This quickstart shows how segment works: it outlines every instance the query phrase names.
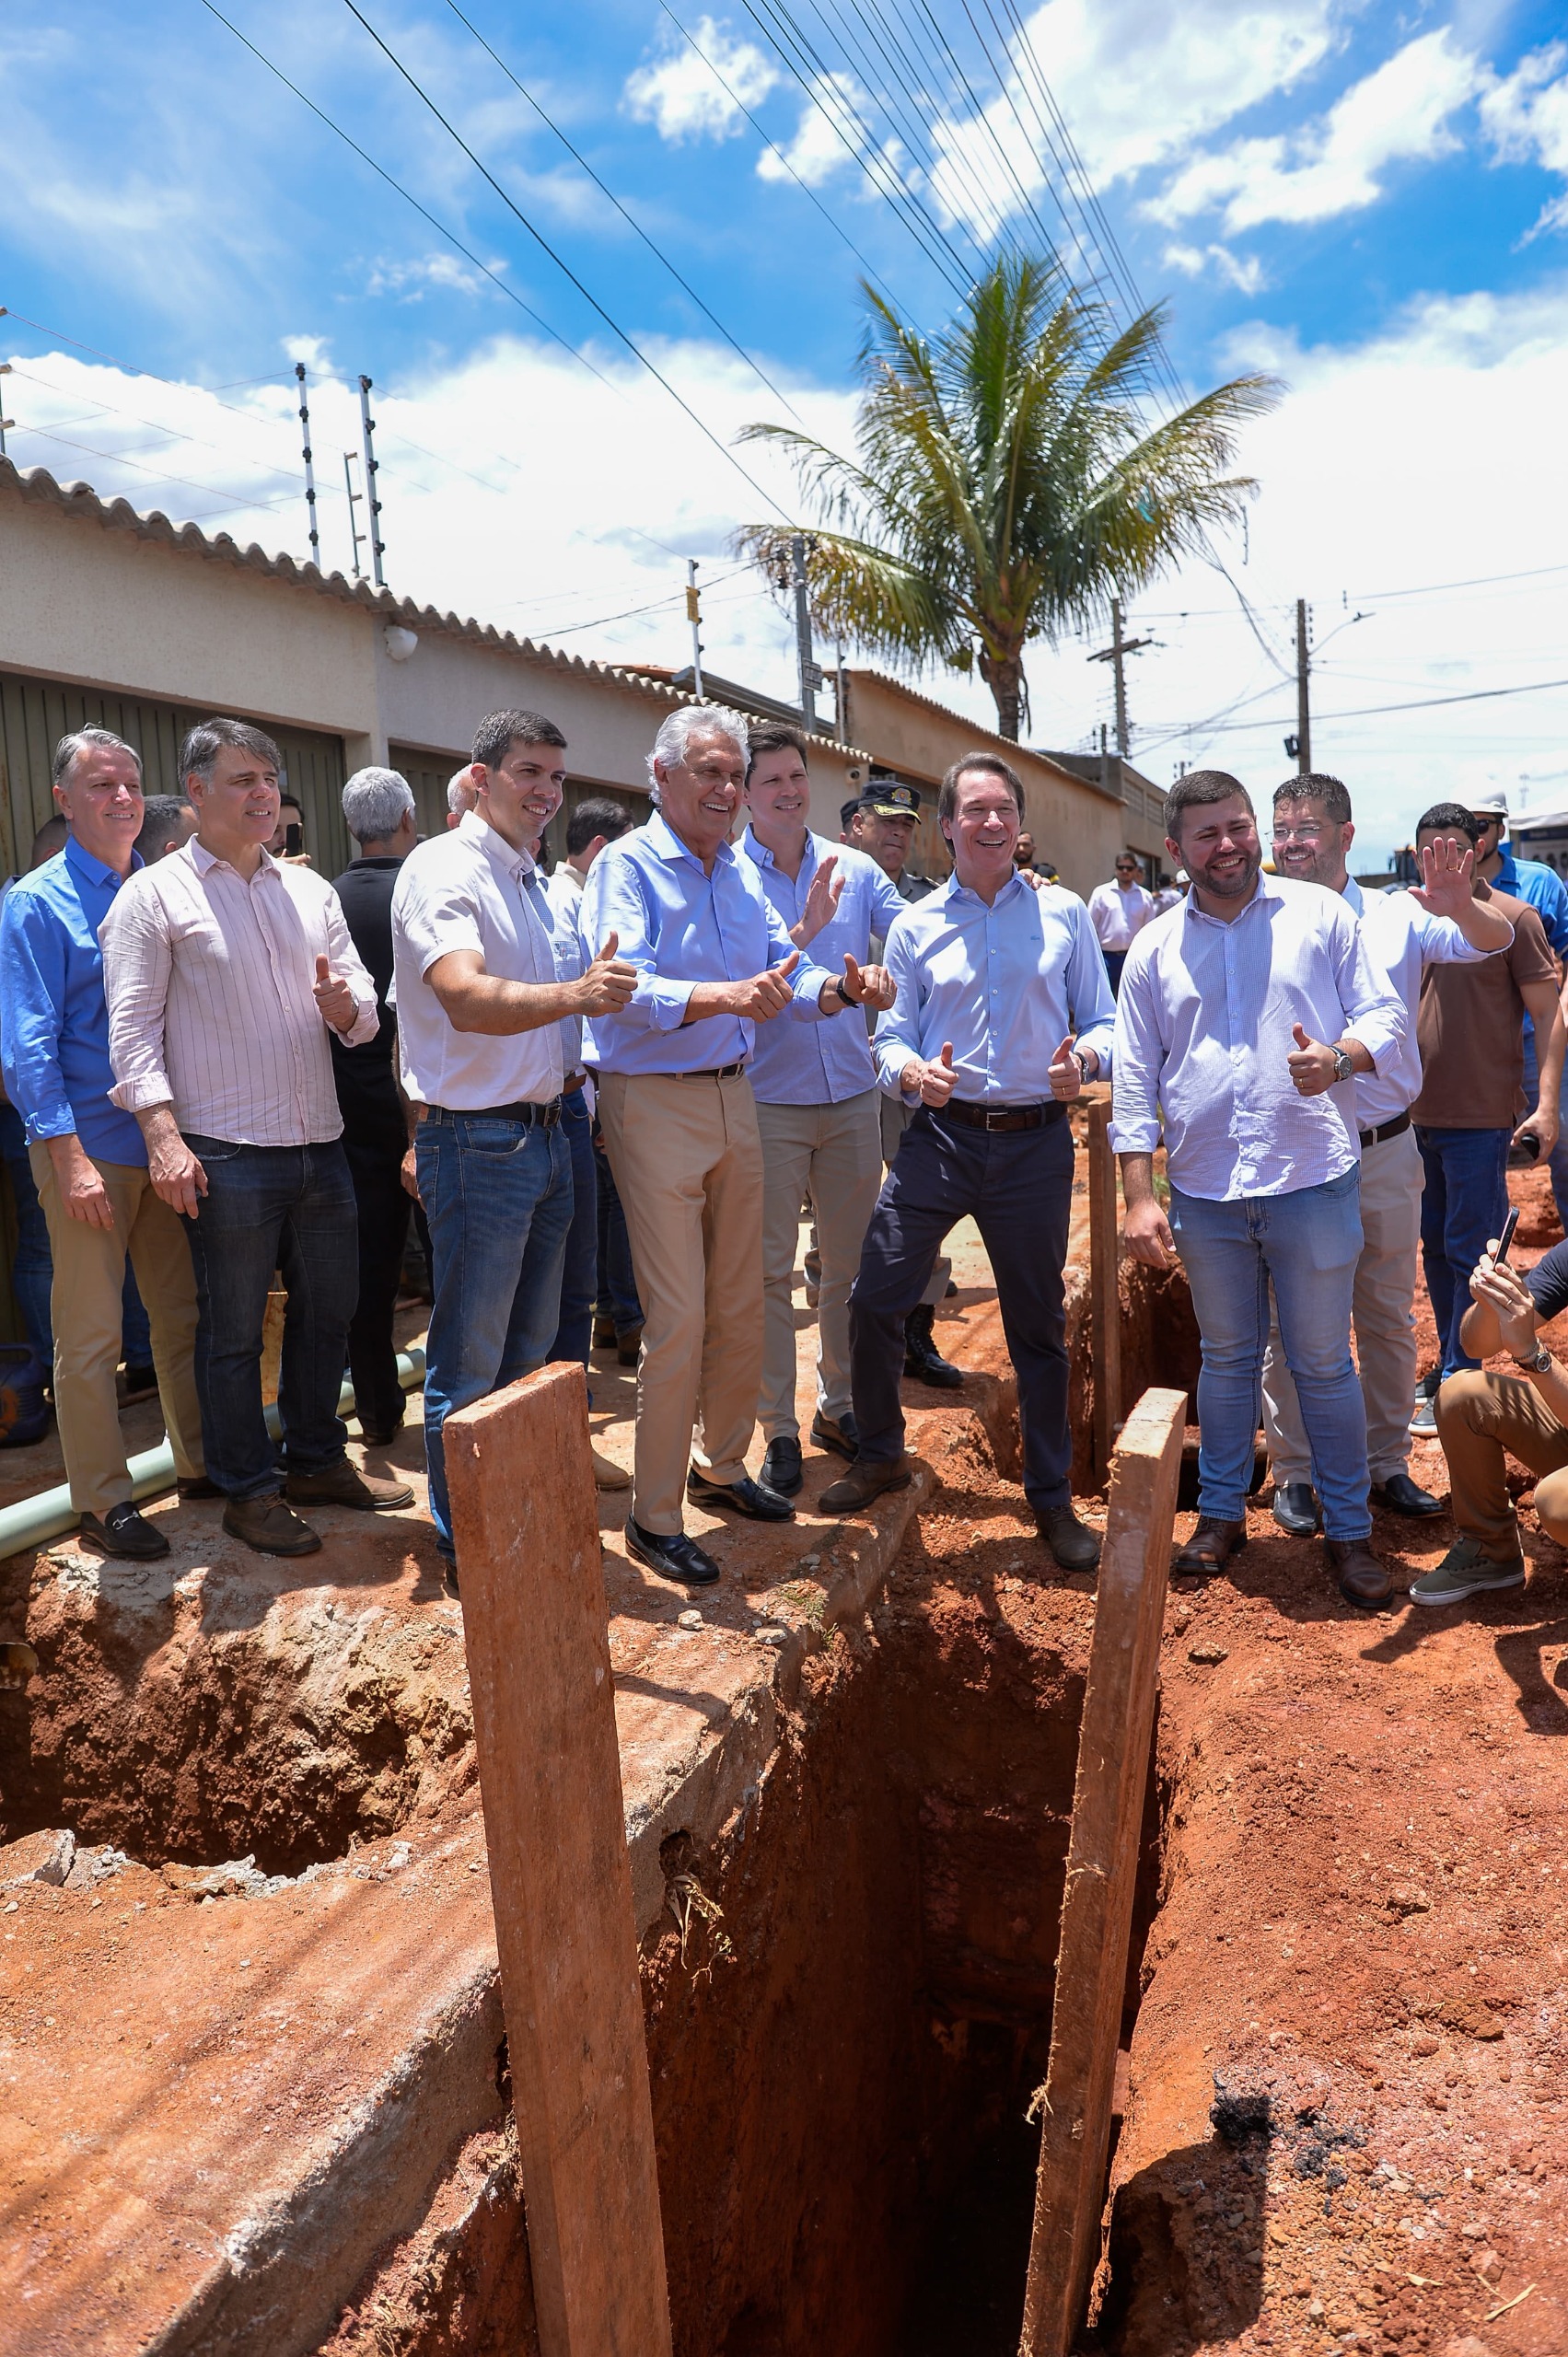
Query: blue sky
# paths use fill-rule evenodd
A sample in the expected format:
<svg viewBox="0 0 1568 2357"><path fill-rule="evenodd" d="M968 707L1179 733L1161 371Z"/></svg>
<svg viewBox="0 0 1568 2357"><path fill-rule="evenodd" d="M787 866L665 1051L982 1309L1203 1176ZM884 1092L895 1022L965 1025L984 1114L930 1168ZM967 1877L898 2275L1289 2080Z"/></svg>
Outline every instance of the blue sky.
<svg viewBox="0 0 1568 2357"><path fill-rule="evenodd" d="M1134 672L1135 752L1162 783L1182 757L1279 770L1277 671L1295 594L1312 598L1317 639L1345 622L1318 685L1324 714L1568 674L1568 571L1461 590L1442 585L1548 568L1562 549L1568 319L1568 55L1560 7L1347 6L1335 0L1051 0L1035 12L973 0L983 52L960 0L797 8L827 77L805 91L763 29L772 9L596 0L575 8L463 0L464 12L693 290L684 292L443 0L360 0L366 17L577 279L710 426L705 438L534 240L344 5L222 0L226 16L469 250L468 259L341 143L197 0L120 7L14 0L0 26L0 152L6 159L0 302L39 328L0 321L11 456L275 546L302 547L290 358L307 356L315 374L325 561L348 558L340 449L355 441L352 377L375 377L393 586L587 652L684 660L678 590L689 553L712 585L705 637L715 667L782 687L789 668L784 619L726 551L734 526L794 493L751 452L754 491L716 447L787 400L828 439L850 439L862 268L924 325L952 308L952 284L1000 235L1082 234L1079 194L1040 154L1048 86L1142 296L1169 300L1171 356L1190 387L1261 362L1293 389L1243 454L1262 486L1245 540L1224 552L1263 639L1217 572L1195 567L1141 600L1159 645ZM1568 800L1567 695L1557 691L1425 714L1324 721L1318 749L1359 782L1367 842L1395 839L1411 798L1483 780ZM1074 645L1030 662L1038 737L1086 742L1103 714L1106 677ZM874 182L909 190L939 270ZM925 684L981 714L984 696L947 677Z"/></svg>

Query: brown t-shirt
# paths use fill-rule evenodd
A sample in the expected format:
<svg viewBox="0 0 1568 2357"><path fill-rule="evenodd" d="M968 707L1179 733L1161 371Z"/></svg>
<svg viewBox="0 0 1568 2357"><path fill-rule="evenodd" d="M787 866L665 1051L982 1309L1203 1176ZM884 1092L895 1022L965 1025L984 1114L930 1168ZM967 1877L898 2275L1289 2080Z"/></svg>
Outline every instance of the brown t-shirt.
<svg viewBox="0 0 1568 2357"><path fill-rule="evenodd" d="M1411 1111L1416 1125L1436 1129L1512 1129L1527 1109L1522 1092L1524 1002L1519 985L1557 980L1557 969L1539 915L1529 904L1480 884L1477 897L1488 897L1516 927L1510 948L1477 963L1428 965L1423 975L1418 1015L1418 1040L1423 1073L1423 1088Z"/></svg>

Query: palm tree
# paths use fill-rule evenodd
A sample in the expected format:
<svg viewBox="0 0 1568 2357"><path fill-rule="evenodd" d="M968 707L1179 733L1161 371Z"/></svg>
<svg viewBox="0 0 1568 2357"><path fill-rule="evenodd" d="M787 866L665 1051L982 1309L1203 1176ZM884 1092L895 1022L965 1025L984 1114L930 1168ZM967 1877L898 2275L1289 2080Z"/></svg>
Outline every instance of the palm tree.
<svg viewBox="0 0 1568 2357"><path fill-rule="evenodd" d="M1016 741L1028 705L1022 657L1028 640L1089 628L1113 595L1131 596L1177 560L1202 548L1207 527L1233 523L1257 485L1229 473L1238 426L1272 407L1283 388L1262 375L1235 378L1150 428L1144 420L1166 315L1155 306L1108 340L1105 312L1068 284L1056 262L1005 255L974 285L957 319L929 343L863 283L869 316L858 362L864 384L854 460L781 424L753 424L741 435L786 449L823 523L808 540L807 575L812 614L822 630L890 659L979 668L995 700L999 734ZM789 578L791 528L752 525L737 534L737 545L781 586Z"/></svg>

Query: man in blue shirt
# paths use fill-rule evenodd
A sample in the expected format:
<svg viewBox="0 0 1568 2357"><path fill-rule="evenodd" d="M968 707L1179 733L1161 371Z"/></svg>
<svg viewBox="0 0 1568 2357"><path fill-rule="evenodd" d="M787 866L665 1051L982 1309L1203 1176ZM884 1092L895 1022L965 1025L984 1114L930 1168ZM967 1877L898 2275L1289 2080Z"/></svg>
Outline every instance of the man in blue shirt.
<svg viewBox="0 0 1568 2357"><path fill-rule="evenodd" d="M1499 791L1483 795L1468 806L1480 830L1474 872L1496 891L1526 902L1539 912L1551 947L1562 965L1568 964L1568 885L1545 863L1517 857L1505 841L1508 824L1507 797ZM1560 1129L1549 1158L1551 1187L1560 1219L1568 1234L1568 1071L1566 1067L1560 1104ZM1523 1087L1530 1103L1539 1102L1540 1075L1538 1043L1533 1017L1526 1012L1523 1039L1524 1057Z"/></svg>
<svg viewBox="0 0 1568 2357"><path fill-rule="evenodd" d="M612 935L639 979L629 1003L587 1023L584 1060L598 1073L602 1128L630 1231L637 1283L645 1314L640 1362L629 1552L654 1571L691 1586L719 1578L718 1563L682 1531L682 1490L699 1505L771 1521L792 1517L789 1501L746 1473L762 1371L762 1152L748 1073L759 1028L791 1010L794 1020L839 1016L865 995L857 974L834 977L805 959L764 893L755 866L737 856L727 839L739 807L748 758L747 723L726 708L699 704L673 711L660 726L649 764L656 807L647 824L601 851L584 889L584 944L600 951Z"/></svg>
<svg viewBox="0 0 1568 2357"><path fill-rule="evenodd" d="M4 1071L7 1094L26 1124L31 1167L49 1228L53 1265L54 1393L64 1456L82 1537L105 1553L144 1561L168 1553L168 1539L137 1512L120 1428L115 1377L122 1347L122 1299L128 1250L150 1320L153 1356L181 1495L208 1495L193 1371L197 1300L190 1249L179 1218L151 1184L141 1128L114 1104L99 929L125 878L143 863L134 848L144 817L139 755L109 731L87 727L60 740L53 761L54 796L70 830L64 851L12 887L0 923L0 993L5 1003Z"/></svg>
<svg viewBox="0 0 1568 2357"><path fill-rule="evenodd" d="M897 1001L878 1024L875 1044L881 1087L920 1107L897 1153L867 1233L850 1308L853 1395L861 1451L850 1472L822 1494L824 1513L852 1513L909 1480L899 1387L905 1316L921 1297L945 1235L965 1214L974 1216L992 1261L1007 1345L1017 1376L1026 1494L1051 1553L1067 1570L1093 1569L1099 1541L1073 1512L1063 1272L1067 1252L1074 1155L1065 1103L1109 1067L1113 1004L1101 953L1082 901L1058 888L1034 888L1013 866L1024 808L1021 781L1000 756L976 753L953 765L940 786L936 817L954 856L954 876L895 921L885 951Z"/></svg>
<svg viewBox="0 0 1568 2357"><path fill-rule="evenodd" d="M796 1405L796 1334L792 1291L803 1195L810 1195L819 1247L817 1411L809 1434L815 1445L854 1460L858 1445L851 1406L847 1301L883 1172L878 1096L868 1036L862 1024L785 1021L760 1030L750 1074L763 1152L764 1363L760 1411L766 1447L762 1481L784 1496L798 1493L804 1480ZM738 848L791 937L827 968L860 969L865 1004L879 1007L889 1001L879 970L871 966L871 936L884 935L905 906L896 885L873 857L854 848L836 848L807 828L810 789L805 737L795 727L780 725L751 730L745 795L750 819Z"/></svg>

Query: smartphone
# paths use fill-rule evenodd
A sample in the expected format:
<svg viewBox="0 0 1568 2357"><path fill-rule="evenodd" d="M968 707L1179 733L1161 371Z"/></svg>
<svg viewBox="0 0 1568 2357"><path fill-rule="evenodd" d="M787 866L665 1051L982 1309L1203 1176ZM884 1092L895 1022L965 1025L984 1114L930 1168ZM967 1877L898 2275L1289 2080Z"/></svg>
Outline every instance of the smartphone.
<svg viewBox="0 0 1568 2357"><path fill-rule="evenodd" d="M303 853L303 828L301 823L296 822L288 825L285 830L285 856L296 857Z"/></svg>
<svg viewBox="0 0 1568 2357"><path fill-rule="evenodd" d="M1539 1158L1541 1151L1540 1140L1535 1132L1527 1130L1511 1144L1507 1156L1507 1167L1520 1168L1532 1167Z"/></svg>
<svg viewBox="0 0 1568 2357"><path fill-rule="evenodd" d="M1493 1267L1501 1267L1507 1260L1520 1215L1518 1207L1513 1206L1507 1212L1496 1250L1493 1256Z"/></svg>

